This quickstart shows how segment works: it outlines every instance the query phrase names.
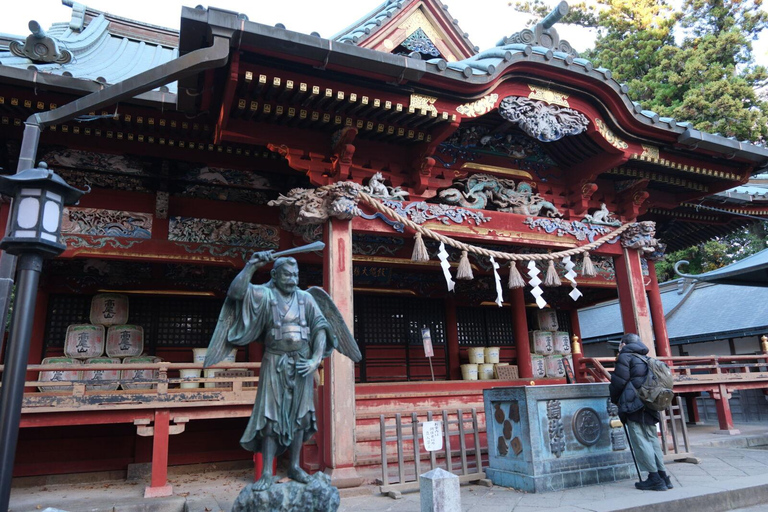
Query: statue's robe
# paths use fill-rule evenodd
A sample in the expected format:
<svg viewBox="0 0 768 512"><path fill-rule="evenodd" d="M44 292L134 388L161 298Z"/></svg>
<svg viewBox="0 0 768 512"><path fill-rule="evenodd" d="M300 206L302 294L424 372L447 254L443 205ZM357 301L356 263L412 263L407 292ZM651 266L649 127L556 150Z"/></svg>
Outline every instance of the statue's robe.
<svg viewBox="0 0 768 512"><path fill-rule="evenodd" d="M250 420L240 442L245 449L255 452L261 451L261 442L270 426L279 446L277 456L289 447L295 434L303 435L303 442L307 441L317 430L314 402L314 371L303 377L299 375L296 365L300 358L311 359L314 351L314 341L318 331L326 331L326 345L322 357L327 357L336 346L337 342L323 314L313 297L305 291L297 289L291 302L293 306L284 314L272 306L277 303L276 292L273 283L262 285L249 285L242 302L230 297L226 299L210 344L206 364L214 364L235 346L243 346L257 340L266 344L260 372L256 399ZM302 323L302 315L306 334L299 350L287 352L280 349L279 334L282 325L294 321L291 325ZM299 308L303 308L304 315L300 314Z"/></svg>

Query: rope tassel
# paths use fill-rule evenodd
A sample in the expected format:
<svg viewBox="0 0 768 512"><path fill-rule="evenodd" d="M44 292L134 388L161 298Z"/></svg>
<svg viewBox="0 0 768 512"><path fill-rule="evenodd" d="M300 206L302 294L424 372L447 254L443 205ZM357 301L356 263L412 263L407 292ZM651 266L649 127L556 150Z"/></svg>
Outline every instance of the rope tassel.
<svg viewBox="0 0 768 512"><path fill-rule="evenodd" d="M472 269L468 257L468 251L463 249L457 271L456 278L458 280L472 280L474 277Z"/></svg>
<svg viewBox="0 0 768 512"><path fill-rule="evenodd" d="M562 284L554 264L554 260L550 259L549 261L545 279L543 285L549 287L557 287Z"/></svg>
<svg viewBox="0 0 768 512"><path fill-rule="evenodd" d="M525 282L520 273L518 269L515 261L514 260L510 262L510 272L508 284L508 288L511 289L523 288L525 286Z"/></svg>
<svg viewBox="0 0 768 512"><path fill-rule="evenodd" d="M581 273L583 277L595 277L597 274L596 270L590 256L589 252L585 252L583 257L582 264L582 271Z"/></svg>
<svg viewBox="0 0 768 512"><path fill-rule="evenodd" d="M417 262L424 262L429 261L429 255L421 234L420 232L416 232L415 238L415 242L411 260Z"/></svg>

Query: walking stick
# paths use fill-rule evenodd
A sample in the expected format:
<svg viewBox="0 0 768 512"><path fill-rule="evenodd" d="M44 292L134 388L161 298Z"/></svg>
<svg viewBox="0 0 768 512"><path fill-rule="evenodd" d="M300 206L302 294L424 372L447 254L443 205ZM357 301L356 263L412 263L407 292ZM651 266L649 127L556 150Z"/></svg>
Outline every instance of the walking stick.
<svg viewBox="0 0 768 512"><path fill-rule="evenodd" d="M636 458L628 432L626 424L622 422L627 440L633 460L635 464L638 476L639 482L643 483L642 482L641 474L637 462Z"/></svg>

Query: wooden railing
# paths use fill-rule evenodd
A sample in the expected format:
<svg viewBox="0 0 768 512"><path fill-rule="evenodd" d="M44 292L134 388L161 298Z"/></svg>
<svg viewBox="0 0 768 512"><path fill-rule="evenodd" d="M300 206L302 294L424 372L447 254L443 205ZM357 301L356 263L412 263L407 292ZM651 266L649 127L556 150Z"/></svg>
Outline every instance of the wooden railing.
<svg viewBox="0 0 768 512"><path fill-rule="evenodd" d="M71 379L52 381L32 380L25 382L25 391L22 406L22 413L57 412L79 410L130 409L168 407L195 407L209 405L241 405L253 403L258 377L254 375L262 363L224 363L212 368L226 373L216 377L179 377L179 370L192 369L202 370L202 363L178 363L160 362L158 363L104 364L72 365L64 363L59 364L29 365L26 372L79 371L151 370L156 373L156 377L138 380L127 378L100 380ZM144 389L122 389L116 390L88 389L90 385L116 384L141 384ZM182 383L198 383L199 388L181 388ZM45 387L47 391L36 391L39 386ZM205 383L214 384L214 387L205 387ZM61 391L50 390L61 387ZM0 366L0 374L5 367Z"/></svg>

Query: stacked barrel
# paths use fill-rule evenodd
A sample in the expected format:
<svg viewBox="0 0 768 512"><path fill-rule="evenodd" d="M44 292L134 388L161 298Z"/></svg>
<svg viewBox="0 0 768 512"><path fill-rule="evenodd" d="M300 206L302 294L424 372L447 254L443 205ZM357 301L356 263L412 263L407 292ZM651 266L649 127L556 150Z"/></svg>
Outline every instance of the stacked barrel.
<svg viewBox="0 0 768 512"><path fill-rule="evenodd" d="M572 362L570 338L568 331L560 331L556 311L551 309L538 310L536 318L538 329L530 332L531 353L533 378L560 378L565 377L565 367L562 360L567 359L572 368Z"/></svg>
<svg viewBox="0 0 768 512"><path fill-rule="evenodd" d="M159 358L143 355L144 343L144 335L142 326L128 324L129 300L126 295L112 293L96 294L91 301L89 324L72 324L67 329L64 351L66 357L51 357L43 359L42 364L66 364L77 368L70 371L45 371L40 374L39 381L86 380L86 390L99 390L112 391L121 386L124 389L150 389L156 386L151 381L157 377L157 372L151 369L143 370L90 370L87 366L97 364L120 363L126 364L159 362ZM52 386L40 386L40 391L70 391L72 387Z"/></svg>

